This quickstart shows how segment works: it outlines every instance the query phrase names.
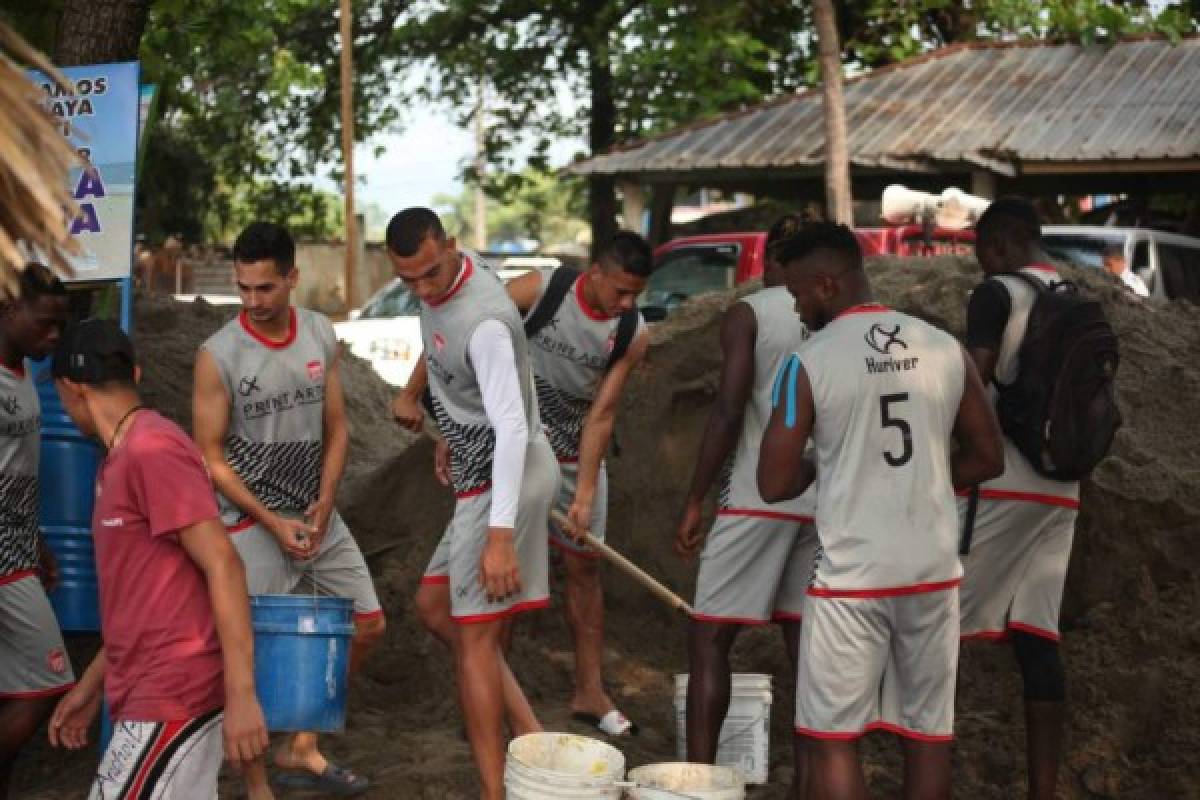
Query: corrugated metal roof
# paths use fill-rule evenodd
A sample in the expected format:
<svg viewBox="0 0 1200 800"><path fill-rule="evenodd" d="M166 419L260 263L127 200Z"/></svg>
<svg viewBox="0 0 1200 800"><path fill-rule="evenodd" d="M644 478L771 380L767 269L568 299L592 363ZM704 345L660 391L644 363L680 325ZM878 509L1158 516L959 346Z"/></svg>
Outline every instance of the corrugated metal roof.
<svg viewBox="0 0 1200 800"><path fill-rule="evenodd" d="M1015 175L1021 163L1200 159L1200 38L1190 37L1175 45L1163 39L1132 40L1107 46L1049 45L1037 43L975 44L950 47L849 80L844 89L851 162L860 166L920 170L955 164L977 166ZM573 164L567 169L578 174L627 174L706 170L814 167L823 163L824 133L820 90L808 90L758 106L701 122Z"/></svg>

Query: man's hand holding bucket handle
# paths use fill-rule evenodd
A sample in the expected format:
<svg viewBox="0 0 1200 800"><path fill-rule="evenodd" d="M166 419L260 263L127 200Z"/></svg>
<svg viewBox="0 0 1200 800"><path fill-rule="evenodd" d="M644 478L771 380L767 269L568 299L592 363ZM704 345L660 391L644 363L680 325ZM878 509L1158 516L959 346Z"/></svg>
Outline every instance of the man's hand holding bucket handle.
<svg viewBox="0 0 1200 800"><path fill-rule="evenodd" d="M260 757L268 748L268 735L264 716L254 691L253 687L232 692L227 690L223 724L223 739L226 758L234 767L238 769Z"/></svg>
<svg viewBox="0 0 1200 800"><path fill-rule="evenodd" d="M480 565L480 581L490 602L498 602L520 593L521 587L519 568L514 542L514 532L513 528L489 527Z"/></svg>

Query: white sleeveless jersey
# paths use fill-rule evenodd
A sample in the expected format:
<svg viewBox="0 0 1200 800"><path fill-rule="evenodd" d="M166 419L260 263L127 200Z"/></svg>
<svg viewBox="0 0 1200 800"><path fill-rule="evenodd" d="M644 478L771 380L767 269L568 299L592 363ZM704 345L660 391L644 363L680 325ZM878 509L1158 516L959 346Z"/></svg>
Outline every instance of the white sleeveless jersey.
<svg viewBox="0 0 1200 800"><path fill-rule="evenodd" d="M482 391L469 355L469 342L483 320L496 319L507 327L511 336L522 401L531 438L540 432L527 345L520 316L499 278L488 269L477 267L473 258L464 252L459 275L449 291L435 302L422 302L420 324L435 421L451 452L451 482L459 498L485 491L491 484L496 437L483 402Z"/></svg>
<svg viewBox="0 0 1200 800"><path fill-rule="evenodd" d="M579 275L551 320L529 339L529 352L542 424L557 458L564 463L576 462L579 457L582 429L598 388L606 373L620 317L607 317L587 304L583 291L585 276ZM538 297L526 318L535 310L542 299L554 270L541 270L541 286ZM635 338L646 328L640 315Z"/></svg>
<svg viewBox="0 0 1200 800"><path fill-rule="evenodd" d="M1016 446L1005 435L1004 440L1005 470L1001 476L980 486L980 497L987 499L1006 499L1033 502L1077 508L1080 495L1080 482L1056 481L1040 475ZM1019 366L1018 354L1026 331L1029 316L1036 296L1033 288L1018 277L996 276L1008 291L1011 309L1002 339L994 372L994 382L986 388L994 408L997 394L995 383L1008 384L1016 379ZM1048 285L1061 280L1059 273L1051 267L1044 265L1033 265L1020 271Z"/></svg>
<svg viewBox="0 0 1200 800"><path fill-rule="evenodd" d="M323 462L325 381L327 370L336 358L338 346L332 325L323 314L295 306L290 310L289 333L281 343L261 337L251 326L244 311L221 328L202 345L213 357L231 402L225 455L230 467L259 501L272 511L302 511L317 499ZM238 507L218 492L222 518L227 526L242 528L250 521Z"/></svg>
<svg viewBox="0 0 1200 800"><path fill-rule="evenodd" d="M36 569L39 563L38 552L38 482L41 418L39 397L26 364L15 369L0 363L0 582L7 576Z"/></svg>
<svg viewBox="0 0 1200 800"><path fill-rule="evenodd" d="M961 579L956 508L950 468L950 441L963 393L965 369L961 348L954 338L922 321L873 303L850 308L811 338L800 357L813 389L815 418L813 437L817 453L817 527L822 549L810 594L822 596L885 596L951 588ZM787 405L790 387L786 381L779 402Z"/></svg>
<svg viewBox="0 0 1200 800"><path fill-rule="evenodd" d="M724 516L764 516L810 522L816 506L816 490L813 486L802 496L788 501L772 504L763 500L757 486L757 470L762 439L772 413L772 391L776 378L785 359L801 348L809 334L795 309L795 300L785 287L766 288L745 297L740 301L750 307L756 318L753 388L744 411L741 435L722 479L718 502L720 514Z"/></svg>

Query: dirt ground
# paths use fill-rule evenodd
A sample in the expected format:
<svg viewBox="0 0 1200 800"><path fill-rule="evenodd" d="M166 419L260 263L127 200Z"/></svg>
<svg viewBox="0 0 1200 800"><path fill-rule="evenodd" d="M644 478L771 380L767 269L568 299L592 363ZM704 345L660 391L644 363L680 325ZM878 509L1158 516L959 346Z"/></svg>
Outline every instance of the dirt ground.
<svg viewBox="0 0 1200 800"><path fill-rule="evenodd" d="M1193 689L1200 670L1200 464L1195 456L1200 439L1200 314L1194 306L1151 307L1135 302L1104 275L1076 276L1102 298L1121 338L1120 396L1125 422L1112 453L1086 485L1062 617L1071 715L1062 786L1063 798L1200 798L1200 694ZM432 479L430 443L395 430L387 415L388 390L363 363L347 358L345 380L353 429L352 454L339 503L372 566L390 626L385 640L353 684L347 733L325 739L330 756L373 778L369 797L427 799L474 797L473 769L458 717L449 658L420 627L411 610L411 595L450 510L451 498ZM612 479L610 542L689 597L696 567L678 561L669 543L718 376L718 318L733 296L711 296L694 301L654 330L652 351L632 378L617 427L619 450L609 459ZM673 674L686 670L684 625L635 585L611 571L606 578L608 602L607 680L621 707L643 727L641 736L619 742L630 767L674 758ZM956 794L982 800L999 800L1023 795L1024 761L1019 684L1008 647L974 643L963 650L959 682L954 770ZM139 306L137 336L145 368L145 398L186 425L190 410L190 373L196 345L228 316L228 310L145 301ZM968 260L875 260L869 267L880 300L962 334L966 294L978 279L977 268ZM572 672L571 646L556 593L556 609L524 617L514 642L513 667L548 728L589 732L566 719ZM735 669L775 675L770 785L750 792L758 800L783 799L791 773L791 679L777 632L764 628L744 633L735 650ZM22 760L17 797L54 798L83 795L96 753L60 754L39 744ZM868 779L876 797L899 796L900 752L891 737L875 733L863 743ZM96 642L85 637L71 643L77 666ZM240 797L237 780L228 779L221 796Z"/></svg>

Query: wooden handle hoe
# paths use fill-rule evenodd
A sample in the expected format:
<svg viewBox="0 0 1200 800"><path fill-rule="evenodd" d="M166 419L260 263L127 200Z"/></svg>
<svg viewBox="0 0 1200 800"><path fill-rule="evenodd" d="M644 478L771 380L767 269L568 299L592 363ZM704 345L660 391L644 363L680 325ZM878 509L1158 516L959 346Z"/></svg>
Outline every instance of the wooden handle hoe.
<svg viewBox="0 0 1200 800"><path fill-rule="evenodd" d="M690 618L693 614L693 608L680 597L613 548L585 532L583 536L585 543L667 605ZM435 439L441 436L429 415L424 416L422 428L424 433ZM552 510L551 515L552 520L566 531L573 528L568 519L560 511Z"/></svg>
<svg viewBox="0 0 1200 800"><path fill-rule="evenodd" d="M588 545L654 595L669 606L689 617L693 615L693 608L680 597L613 548L585 531L583 538ZM551 510L551 519L566 531L573 527L564 515L556 510Z"/></svg>

